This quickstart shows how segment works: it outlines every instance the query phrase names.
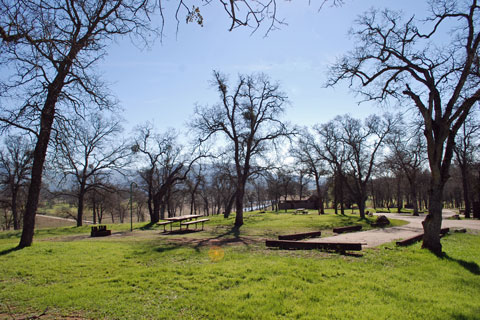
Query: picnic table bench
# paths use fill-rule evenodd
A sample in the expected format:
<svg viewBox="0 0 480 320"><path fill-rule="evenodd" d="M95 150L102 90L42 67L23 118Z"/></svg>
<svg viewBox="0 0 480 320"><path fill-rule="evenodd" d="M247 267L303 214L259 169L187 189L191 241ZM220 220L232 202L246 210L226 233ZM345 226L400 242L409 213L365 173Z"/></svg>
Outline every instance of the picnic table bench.
<svg viewBox="0 0 480 320"><path fill-rule="evenodd" d="M204 228L204 222L209 221L209 219L198 219L200 220L196 220L185 222L181 222L180 225L180 231L182 226L186 226L188 231L189 224L190 225L194 224L195 225L195 229L197 229L197 225L198 223L202 223L202 231Z"/></svg>
<svg viewBox="0 0 480 320"><path fill-rule="evenodd" d="M200 221L195 219L199 219L198 218L203 216L199 215L193 215L191 214L189 215L178 216L165 218L166 221L170 222L171 230L172 232L172 225L177 222L179 223L179 225L180 231L183 224L184 226L185 221L194 222L191 220ZM202 228L203 230L203 226L202 224Z"/></svg>
<svg viewBox="0 0 480 320"><path fill-rule="evenodd" d="M161 221L156 223L157 225L165 227L164 228L164 232L163 230L164 234L166 231L166 226L169 225L170 225L170 231L172 231L172 227L173 221Z"/></svg>
<svg viewBox="0 0 480 320"><path fill-rule="evenodd" d="M321 231L316 231L312 232L300 233L295 234L283 235L279 235L278 238L280 240L300 240L312 237L320 237L321 235Z"/></svg>
<svg viewBox="0 0 480 320"><path fill-rule="evenodd" d="M332 242L318 242L302 241L280 240L266 240L266 247L277 247L281 249L301 249L306 250L317 249L335 251L343 252L347 251L358 251L362 250L362 243Z"/></svg>
<svg viewBox="0 0 480 320"><path fill-rule="evenodd" d="M343 233L355 231L359 231L362 229L362 225L351 225L353 226L349 226L333 228L333 232L336 233Z"/></svg>

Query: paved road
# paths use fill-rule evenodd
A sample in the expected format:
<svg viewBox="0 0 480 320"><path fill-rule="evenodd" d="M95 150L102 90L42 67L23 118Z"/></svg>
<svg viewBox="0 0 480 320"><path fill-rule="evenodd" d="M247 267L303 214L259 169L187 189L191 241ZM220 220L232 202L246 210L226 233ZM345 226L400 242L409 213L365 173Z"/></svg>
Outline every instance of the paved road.
<svg viewBox="0 0 480 320"><path fill-rule="evenodd" d="M409 223L403 226L387 228L382 228L366 231L349 233L323 238L313 238L306 241L331 242L349 242L362 243L364 248L375 247L382 244L402 239L423 233L422 221L425 219L425 215L417 217L403 214L387 213L381 213L380 215L384 215L390 218L408 221ZM443 213L442 228L462 228L480 230L480 220L447 220L445 219L457 213L448 209L444 209Z"/></svg>

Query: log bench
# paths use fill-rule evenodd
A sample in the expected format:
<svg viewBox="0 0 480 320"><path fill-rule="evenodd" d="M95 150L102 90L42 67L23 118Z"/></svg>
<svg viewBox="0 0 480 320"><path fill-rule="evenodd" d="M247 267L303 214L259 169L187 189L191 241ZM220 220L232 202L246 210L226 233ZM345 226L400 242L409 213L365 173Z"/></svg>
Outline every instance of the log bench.
<svg viewBox="0 0 480 320"><path fill-rule="evenodd" d="M351 251L358 251L362 250L362 243L351 243L329 242L312 242L302 241L280 240L266 240L266 247L277 247L281 249L300 249L307 250L316 249L334 251L340 252Z"/></svg>
<svg viewBox="0 0 480 320"><path fill-rule="evenodd" d="M333 231L335 233L339 233L337 234L343 233L356 231L360 231L362 229L362 225L351 225L353 226L349 226L334 228Z"/></svg>
<svg viewBox="0 0 480 320"><path fill-rule="evenodd" d="M156 223L157 225L165 227L164 228L164 232L163 230L164 234L166 231L166 226L169 225L170 225L170 231L172 231L172 227L173 221L161 221Z"/></svg>
<svg viewBox="0 0 480 320"><path fill-rule="evenodd" d="M300 240L312 237L320 237L321 235L321 231L314 231L316 232L299 233L295 234L283 235L279 235L278 238L280 240Z"/></svg>
<svg viewBox="0 0 480 320"><path fill-rule="evenodd" d="M396 242L397 245L400 246L407 246L419 241L423 239L424 233L421 233L410 237ZM449 228L442 228L440 232L440 235L443 236L449 232Z"/></svg>
<svg viewBox="0 0 480 320"><path fill-rule="evenodd" d="M100 225L98 226L92 226L91 229L91 237L97 237L110 236L111 234L111 230L107 230L106 227L106 225Z"/></svg>
<svg viewBox="0 0 480 320"><path fill-rule="evenodd" d="M209 221L209 219L198 219L200 220L196 220L185 222L181 222L180 225L180 231L182 226L186 226L187 230L188 230L189 225L195 224L195 229L197 229L197 225L198 223L202 223L202 231L204 228L204 222Z"/></svg>

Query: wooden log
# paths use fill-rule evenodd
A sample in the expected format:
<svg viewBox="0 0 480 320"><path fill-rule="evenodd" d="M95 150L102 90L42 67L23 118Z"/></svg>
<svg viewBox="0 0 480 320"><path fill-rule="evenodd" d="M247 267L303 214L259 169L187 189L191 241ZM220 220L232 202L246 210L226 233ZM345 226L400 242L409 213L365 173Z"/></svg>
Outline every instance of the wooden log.
<svg viewBox="0 0 480 320"><path fill-rule="evenodd" d="M301 249L305 250L318 249L325 250L342 251L360 251L362 248L360 243L350 243L328 242L310 242L302 241L280 240L266 240L266 247L277 247L281 249Z"/></svg>
<svg viewBox="0 0 480 320"><path fill-rule="evenodd" d="M419 241L423 239L424 232L419 234L396 242L397 245L400 246L407 246ZM448 233L449 232L449 228L442 228L440 231L440 235L442 236Z"/></svg>
<svg viewBox="0 0 480 320"><path fill-rule="evenodd" d="M280 240L300 240L312 237L320 237L321 235L321 231L316 231L312 232L300 233L295 234L283 235L279 235L278 238Z"/></svg>
<svg viewBox="0 0 480 320"><path fill-rule="evenodd" d="M334 228L333 231L335 233L343 233L355 231L358 231L362 229L362 226L360 225L352 225L354 226L349 226Z"/></svg>

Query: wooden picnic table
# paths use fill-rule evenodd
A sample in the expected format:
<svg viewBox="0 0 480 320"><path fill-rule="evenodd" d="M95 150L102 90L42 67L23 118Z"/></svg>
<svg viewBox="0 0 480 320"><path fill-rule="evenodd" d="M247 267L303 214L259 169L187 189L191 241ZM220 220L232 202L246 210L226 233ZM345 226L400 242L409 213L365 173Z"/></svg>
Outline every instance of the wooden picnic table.
<svg viewBox="0 0 480 320"><path fill-rule="evenodd" d="M304 214L308 214L308 210L307 210L304 208L298 208L296 209L294 214L298 214L299 213Z"/></svg>
<svg viewBox="0 0 480 320"><path fill-rule="evenodd" d="M195 220L203 216L201 215L181 215L183 216L178 216L166 218L164 219L172 222L172 224L176 222L179 222L179 227L181 231L182 222L187 220Z"/></svg>

